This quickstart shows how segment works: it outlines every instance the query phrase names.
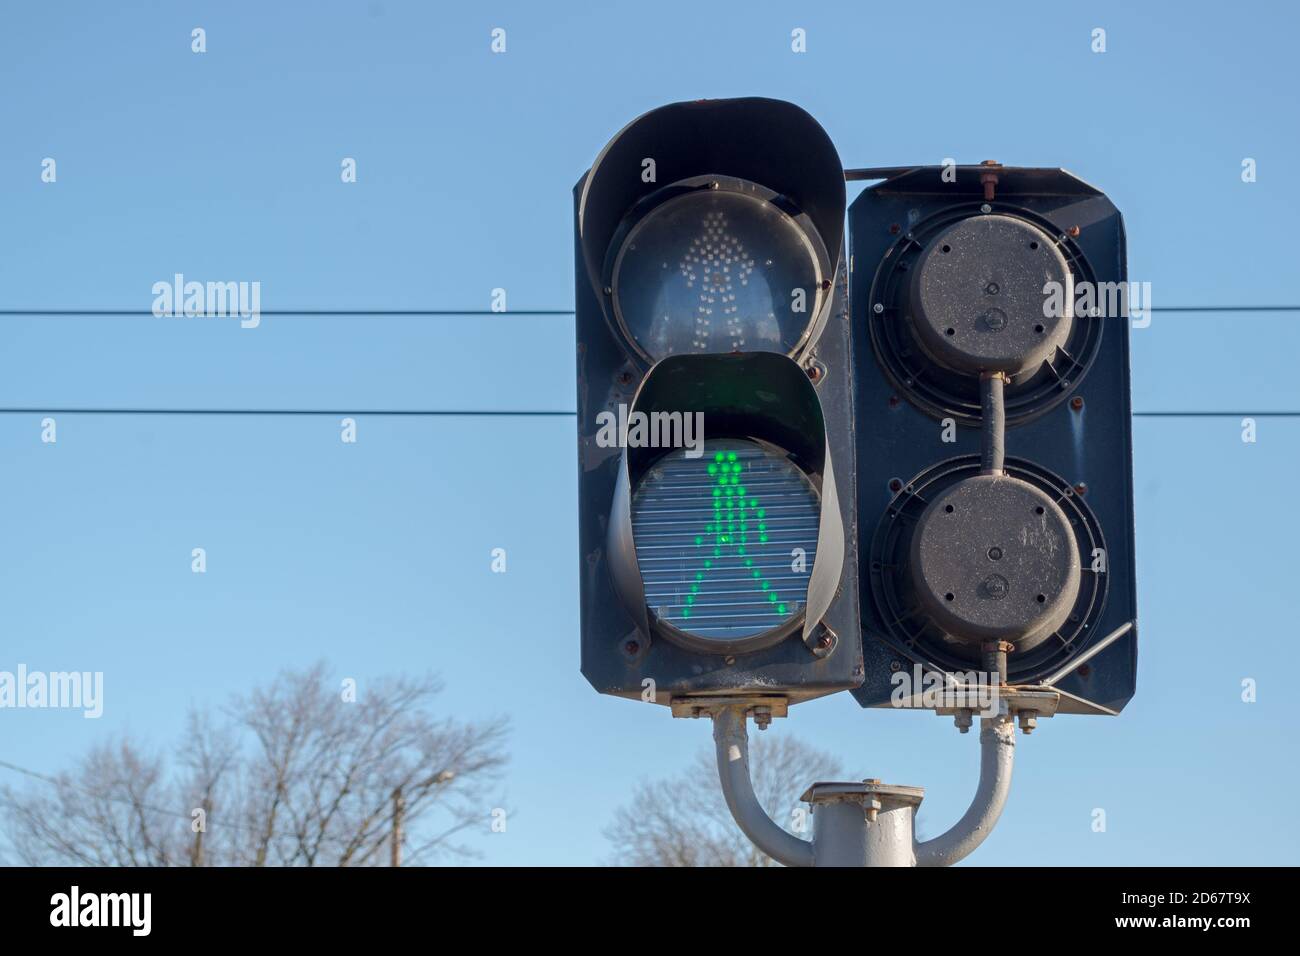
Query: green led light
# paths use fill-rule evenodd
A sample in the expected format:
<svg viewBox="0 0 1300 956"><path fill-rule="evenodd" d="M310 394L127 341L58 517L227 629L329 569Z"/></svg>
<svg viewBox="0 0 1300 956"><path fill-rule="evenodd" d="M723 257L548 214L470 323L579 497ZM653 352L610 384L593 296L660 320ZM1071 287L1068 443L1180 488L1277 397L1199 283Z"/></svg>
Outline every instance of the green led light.
<svg viewBox="0 0 1300 956"><path fill-rule="evenodd" d="M767 595L765 615L777 615L785 619L792 606L782 601L772 581L766 579L768 558L758 559L747 554L747 547L759 548L760 557L767 554L765 548L769 543L769 531L759 496L742 484L741 474L751 470L769 476L770 462L758 469L737 450L715 450L694 466L697 483L706 476L712 480L705 484L713 493L700 501L701 511L704 501L712 501L713 511L699 533L682 537L693 537L702 554L693 571L689 566L678 569L680 586L688 585L687 592L673 601L680 621L690 621L690 627L714 626L712 613L701 621L695 606L702 599L709 608L718 597L713 593L754 589L747 595L726 598L749 607L751 616L760 607L758 595ZM715 564L728 575L734 574L736 566L749 573L750 585L712 579ZM736 627L728 622L718 627ZM751 529L756 540L750 538Z"/></svg>

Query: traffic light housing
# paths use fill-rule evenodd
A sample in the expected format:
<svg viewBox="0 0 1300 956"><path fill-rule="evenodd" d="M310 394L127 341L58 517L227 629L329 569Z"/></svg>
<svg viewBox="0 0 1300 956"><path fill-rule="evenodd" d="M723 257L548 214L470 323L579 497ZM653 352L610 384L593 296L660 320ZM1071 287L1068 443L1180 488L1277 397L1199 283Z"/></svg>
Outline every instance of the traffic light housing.
<svg viewBox="0 0 1300 956"><path fill-rule="evenodd" d="M855 686L862 678L857 599L852 370L843 245L845 194L842 165L825 131L803 110L779 100L748 98L672 104L643 115L616 134L575 188L576 321L582 672L599 692L668 704L693 697L758 696L795 702Z"/></svg>
<svg viewBox="0 0 1300 956"><path fill-rule="evenodd" d="M1126 255L1122 217L1105 195L1063 170L985 166L900 168L856 199L849 212L857 419L858 511L865 682L853 693L863 706L887 706L913 674L979 672L1002 652L1009 684L1060 691L1059 713L1117 713L1135 692L1136 628Z"/></svg>

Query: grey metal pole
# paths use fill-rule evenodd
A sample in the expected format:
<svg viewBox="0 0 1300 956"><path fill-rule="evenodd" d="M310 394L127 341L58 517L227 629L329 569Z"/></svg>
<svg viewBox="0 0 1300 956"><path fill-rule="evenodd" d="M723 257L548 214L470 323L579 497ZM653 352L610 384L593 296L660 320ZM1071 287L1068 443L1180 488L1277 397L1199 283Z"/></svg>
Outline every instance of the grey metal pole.
<svg viewBox="0 0 1300 956"><path fill-rule="evenodd" d="M872 779L861 783L816 783L801 797L813 807L814 839L810 843L785 831L769 817L754 794L748 762L747 708L744 704L719 707L712 712L719 776L724 797L736 824L758 849L786 866L946 866L960 861L981 845L998 821L1010 790L1014 754L1014 726L1011 714L981 719L981 762L976 794L961 820L939 837L918 843L914 839L914 815L925 794L922 788L888 785Z"/></svg>
<svg viewBox="0 0 1300 956"><path fill-rule="evenodd" d="M925 794L922 788L885 785L878 780L869 780L862 783L816 783L802 798L813 806L815 866L852 866L909 867L915 865L913 851L914 815Z"/></svg>
<svg viewBox="0 0 1300 956"><path fill-rule="evenodd" d="M794 867L813 866L813 845L785 831L769 817L754 794L748 762L747 716L744 706L727 706L713 712L713 727L719 775L723 794L735 822L757 848L784 865Z"/></svg>
<svg viewBox="0 0 1300 956"><path fill-rule="evenodd" d="M947 866L959 861L975 850L987 837L997 822L1007 799L1011 782L1015 747L1014 726L1010 714L991 718L982 718L980 735L981 753L980 773L975 796L963 817L949 830L935 838L915 845L916 866Z"/></svg>

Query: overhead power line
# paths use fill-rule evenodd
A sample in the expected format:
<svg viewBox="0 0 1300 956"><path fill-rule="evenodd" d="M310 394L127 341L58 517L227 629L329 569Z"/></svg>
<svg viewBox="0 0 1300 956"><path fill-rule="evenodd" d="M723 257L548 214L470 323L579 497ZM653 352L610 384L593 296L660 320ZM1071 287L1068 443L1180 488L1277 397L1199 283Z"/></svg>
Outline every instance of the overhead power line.
<svg viewBox="0 0 1300 956"><path fill-rule="evenodd" d="M577 412L560 410L474 409L294 409L139 408L119 407L94 408L86 407L33 407L0 407L0 414L64 415L181 416L259 416L446 417L494 417L573 418ZM1274 410L1255 411L1173 410L1133 411L1134 418L1279 418L1300 417L1300 411Z"/></svg>
<svg viewBox="0 0 1300 956"><path fill-rule="evenodd" d="M312 309L280 310L258 310L258 315L262 317L358 317L370 316L393 317L537 316L573 316L574 310L532 309L502 311L478 309L459 310L449 309ZM173 319L186 318L206 318L202 314L191 316L182 314L157 316L149 309L48 309L28 310L0 309L0 316L75 317L95 316L114 317L143 317ZM239 317L232 313L231 318Z"/></svg>
<svg viewBox="0 0 1300 956"><path fill-rule="evenodd" d="M389 416L412 417L574 417L577 412L548 410L496 410L474 409L459 410L383 409L301 409L127 408L26 407L20 408L0 408L0 414L89 415L131 415L258 416Z"/></svg>
<svg viewBox="0 0 1300 956"><path fill-rule="evenodd" d="M59 788L69 788L98 800L104 800L139 810L143 810L184 820L188 823L193 823L193 814L114 796L90 789L69 779L56 778L0 759L0 769L5 769ZM258 828L237 822L222 820L205 819L205 827L214 824L255 833L260 835L262 831ZM289 835L277 832L273 836L283 838Z"/></svg>
<svg viewBox="0 0 1300 956"><path fill-rule="evenodd" d="M392 317L543 316L574 316L574 309L514 309L503 311L480 309L270 309L258 311L260 317ZM1 309L0 316L17 317L108 317L206 318L202 315L190 316L181 315L157 316L149 309ZM1167 306L1151 306L1144 310L1157 313L1283 313L1300 312L1300 305L1251 305L1229 304L1225 305Z"/></svg>

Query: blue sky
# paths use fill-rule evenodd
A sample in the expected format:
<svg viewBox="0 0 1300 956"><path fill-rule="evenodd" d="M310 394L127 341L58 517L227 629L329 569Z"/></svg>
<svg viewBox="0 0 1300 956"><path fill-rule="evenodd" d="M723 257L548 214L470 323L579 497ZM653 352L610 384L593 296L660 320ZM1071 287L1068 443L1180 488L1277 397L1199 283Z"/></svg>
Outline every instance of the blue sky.
<svg viewBox="0 0 1300 956"><path fill-rule="evenodd" d="M405 4L390 1L285 5L243 2L11 4L0 19L0 309L150 308L152 284L180 272L197 279L261 281L263 308L488 308L493 288L506 289L508 309L567 309L573 302L571 187L611 134L643 110L679 99L763 94L799 102L824 124L848 166L996 159L1012 165L1063 165L1106 191L1127 217L1131 278L1151 282L1156 306L1294 303L1297 243L1295 7L1282 4L1039 4L590 3ZM0 668L104 670L106 711L98 722L60 711L0 711L0 759L53 772L94 743L126 730L169 747L190 704L218 703L289 666L326 658L342 676L434 670L447 682L442 704L462 717L511 715L511 774L484 805L512 807L508 832L472 838L490 864L594 863L607 855L601 829L638 780L683 766L709 741L708 725L593 693L578 671L575 427L572 419L360 419L358 443L343 445L333 418L60 417L57 445L40 443L39 413L0 416ZM1242 444L1238 421L1138 419L1134 427L1141 633L1139 692L1119 719L1053 718L1021 743L1011 802L998 830L971 861L989 865L1296 863L1296 764L1289 671L1295 660L1294 566L1300 514L1290 495L1300 457L1300 419L1261 419L1257 444ZM218 319L0 317L0 407L573 408L572 319L506 315L464 318L265 318L256 330ZM1132 336L1134 409L1300 409L1296 314L1161 315ZM801 706L768 733L797 735L839 755L852 774L927 787L922 816L931 835L959 817L973 789L977 743L931 715L863 711L844 694ZM508 573L489 572L493 547L508 549ZM190 573L191 548L207 549L208 573ZM340 183L342 158L357 159L358 183ZM1241 679L1258 680L1258 703L1240 702ZM507 30L507 53L489 51L492 28ZM208 53L191 53L192 28L206 29ZM807 30L808 53L790 52L793 28ZM1091 832L1092 808L1107 809L1108 832ZM1107 52L1090 51L1092 28L1107 29ZM57 160L57 183L40 182L43 158ZM1241 182L1244 157L1258 161L1258 182Z"/></svg>

